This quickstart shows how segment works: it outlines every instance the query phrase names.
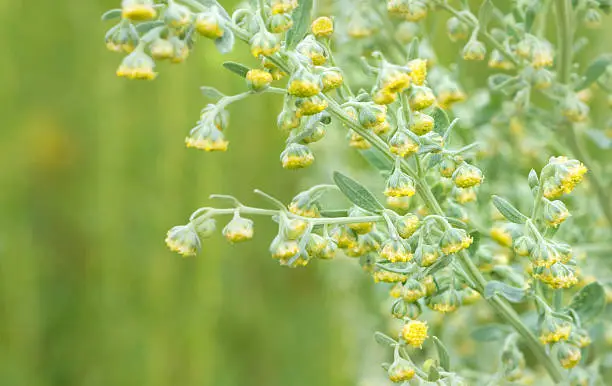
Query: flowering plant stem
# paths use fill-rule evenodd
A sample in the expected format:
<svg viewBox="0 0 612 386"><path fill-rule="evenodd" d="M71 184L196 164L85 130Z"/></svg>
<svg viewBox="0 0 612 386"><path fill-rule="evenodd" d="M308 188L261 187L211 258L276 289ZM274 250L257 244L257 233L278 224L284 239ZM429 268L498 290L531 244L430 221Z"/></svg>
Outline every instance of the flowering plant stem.
<svg viewBox="0 0 612 386"><path fill-rule="evenodd" d="M559 42L559 52L558 73L560 82L570 88L571 78L571 69L573 57L573 34L572 19L571 15L572 7L570 0L556 0L556 4L557 30ZM565 122L563 128L567 144L574 156L580 158L591 171L591 179L593 187L597 195L603 213L609 225L612 225L612 206L605 185L604 185L599 171L589 155L589 153L582 148L574 125L570 122Z"/></svg>

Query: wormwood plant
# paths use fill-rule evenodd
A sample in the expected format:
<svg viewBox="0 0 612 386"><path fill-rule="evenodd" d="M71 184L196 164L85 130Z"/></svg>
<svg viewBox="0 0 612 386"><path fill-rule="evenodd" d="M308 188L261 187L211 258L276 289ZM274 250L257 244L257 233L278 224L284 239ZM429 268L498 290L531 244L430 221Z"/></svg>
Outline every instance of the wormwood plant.
<svg viewBox="0 0 612 386"><path fill-rule="evenodd" d="M356 259L375 282L390 288L390 314L403 324L394 336L376 333L376 339L391 350L393 361L382 365L392 383L460 385L560 384L581 385L606 384L606 323L599 318L606 305L605 287L596 280L607 276L609 264L598 257L609 253L612 212L605 161L612 142L598 126L601 117L589 112L597 97L612 90L612 55L603 53L587 65L574 59L582 55L589 42L585 28L597 28L610 7L609 0L528 0L475 2L438 0L359 0L317 4L312 0L261 0L242 3L232 14L214 0L123 0L121 7L104 13L103 20L118 20L105 37L109 50L126 54L116 75L132 79L155 79L156 61L183 62L202 40L212 40L221 53L229 53L242 40L255 59L255 67L227 61L223 66L245 79L245 92L229 96L207 86L201 89L210 100L184 141L188 147L211 152L228 150L229 105L265 93L279 94L278 127L289 136L279 158L284 169L308 168L316 159L311 145L324 139L327 132L346 132L347 144L369 161L372 190L340 171L333 172L333 184L320 184L297 194L288 205L258 190L271 204L267 209L245 205L232 196L216 195L211 198L227 200L229 207L204 207L194 211L187 223L169 230L165 243L183 256L196 255L203 241L215 232L217 217L232 216L221 232L232 243L247 241L254 236L254 222L246 216L267 216L278 224L278 234L270 243L270 255L287 267L305 267L314 260L329 260L341 255ZM446 326L461 320L450 314L466 307L472 340L493 342L488 369L460 355L461 345L439 339ZM463 60L439 60L435 51L448 40L438 33L445 22L448 36ZM346 197L347 207L328 207L324 197L340 193ZM482 319L473 303L487 304L496 316ZM482 75L467 77L464 71L475 66ZM472 62L487 60L489 70ZM478 165L489 172L486 183ZM442 324L435 314L446 314Z"/></svg>

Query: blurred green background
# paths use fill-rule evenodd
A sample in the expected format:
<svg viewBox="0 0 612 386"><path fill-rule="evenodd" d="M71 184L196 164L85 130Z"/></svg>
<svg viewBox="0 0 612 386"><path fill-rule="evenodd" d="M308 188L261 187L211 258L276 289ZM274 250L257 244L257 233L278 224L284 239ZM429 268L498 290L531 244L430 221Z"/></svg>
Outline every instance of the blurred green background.
<svg viewBox="0 0 612 386"><path fill-rule="evenodd" d="M106 51L102 37L111 24L99 21L103 11L118 6L118 0L67 0L56 2L0 1L0 96L2 104L0 141L0 385L267 385L354 385L362 374L364 340L370 341L376 320L355 322L364 304L354 301L366 276L346 273L360 268L345 261L298 270L284 268L268 256L267 246L276 231L268 219L258 221L255 242L231 247L218 235L205 243L202 255L185 260L167 250L163 241L168 227L184 223L193 210L208 203L209 193L234 194L243 200L263 204L250 192L257 187L286 200L299 190L297 174L282 170L278 158L284 140L274 124L281 103L277 96L254 98L233 107L229 132L230 150L224 154L211 154L184 148L183 139L207 101L200 93L199 85L213 85L228 93L243 91L243 81L219 67L223 60L209 41L201 41L194 54L184 65L161 65L156 82L130 82L113 75L122 56ZM249 62L247 50L238 50L230 58Z"/></svg>

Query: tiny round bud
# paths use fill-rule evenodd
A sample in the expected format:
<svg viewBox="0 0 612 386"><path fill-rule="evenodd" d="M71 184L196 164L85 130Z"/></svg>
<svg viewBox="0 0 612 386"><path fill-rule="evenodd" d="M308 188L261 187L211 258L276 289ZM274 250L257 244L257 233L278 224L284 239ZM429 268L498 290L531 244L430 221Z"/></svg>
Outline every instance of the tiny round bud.
<svg viewBox="0 0 612 386"><path fill-rule="evenodd" d="M307 146L295 143L290 143L281 154L281 160L283 168L290 169L297 169L306 167L311 165L314 161L314 156L311 150Z"/></svg>
<svg viewBox="0 0 612 386"><path fill-rule="evenodd" d="M464 23L457 18L458 17L452 16L454 17L449 18L446 25L448 37L453 41L463 40L468 38L469 32L469 27Z"/></svg>
<svg viewBox="0 0 612 386"><path fill-rule="evenodd" d="M279 14L273 14L268 20L268 26L269 30L273 33L278 34L288 31L293 25L293 20L290 14L281 13Z"/></svg>
<svg viewBox="0 0 612 386"><path fill-rule="evenodd" d="M254 57L265 56L271 56L280 50L280 43L277 37L265 30L261 30L254 35L253 36L250 41L251 48L251 52Z"/></svg>
<svg viewBox="0 0 612 386"><path fill-rule="evenodd" d="M421 87L415 86L410 96L409 103L412 110L422 110L427 108L433 105L436 101L435 96L430 88L425 87Z"/></svg>
<svg viewBox="0 0 612 386"><path fill-rule="evenodd" d="M457 187L463 188L467 188L476 186L481 184L484 178L480 169L476 167L465 162L463 162L455 171L452 176L453 181Z"/></svg>
<svg viewBox="0 0 612 386"><path fill-rule="evenodd" d="M462 55L464 60L477 61L481 61L485 59L486 49L485 44L475 39L471 39L464 47Z"/></svg>
<svg viewBox="0 0 612 386"><path fill-rule="evenodd" d="M165 241L169 249L186 257L195 255L199 251L201 244L195 227L191 222L187 225L175 226L168 231Z"/></svg>
<svg viewBox="0 0 612 386"><path fill-rule="evenodd" d="M407 63L410 70L410 77L413 83L418 86L423 86L425 82L427 75L427 60L421 59L414 59Z"/></svg>
<svg viewBox="0 0 612 386"><path fill-rule="evenodd" d="M183 5L179 4L174 1L170 0L166 9L164 13L164 22L168 25L173 28L179 28L183 27L187 25L191 22L192 14L189 8Z"/></svg>
<svg viewBox="0 0 612 386"><path fill-rule="evenodd" d="M254 232L253 221L249 219L243 218L240 215L238 211L236 211L233 218L224 228L222 232L224 236L229 242L234 243L240 242L252 239Z"/></svg>
<svg viewBox="0 0 612 386"><path fill-rule="evenodd" d="M317 95L307 98L300 98L296 100L296 108L297 106L296 116L298 117L315 115L320 113L325 110L328 106L328 102L324 99Z"/></svg>
<svg viewBox="0 0 612 386"><path fill-rule="evenodd" d="M216 229L216 222L214 218L209 218L196 225L195 229L197 233L200 238L209 238L207 237L213 236L212 235Z"/></svg>
<svg viewBox="0 0 612 386"><path fill-rule="evenodd" d="M416 153L419 149L419 144L415 142L413 138L400 129L393 135L389 141L389 148L390 152L398 156L403 157L409 156Z"/></svg>
<svg viewBox="0 0 612 386"><path fill-rule="evenodd" d="M372 231L374 223L370 222L357 222L355 223L351 223L347 225L351 229L360 235L368 233ZM357 217L368 216L367 212L356 206L354 206L349 209L348 214L349 217Z"/></svg>
<svg viewBox="0 0 612 386"><path fill-rule="evenodd" d="M314 36L318 38L323 38L328 37L332 35L334 31L334 26L333 21L330 17L322 16L324 17L319 17L312 22L311 26L311 30Z"/></svg>
<svg viewBox="0 0 612 386"><path fill-rule="evenodd" d="M321 83L319 78L305 69L300 69L292 75L289 81L287 90L290 95L292 95L303 98L315 96L321 92Z"/></svg>
<svg viewBox="0 0 612 386"><path fill-rule="evenodd" d="M550 200L545 200L543 213L544 219L549 226L556 227L565 221L571 215L563 202L559 200L549 201Z"/></svg>
<svg viewBox="0 0 612 386"><path fill-rule="evenodd" d="M216 12L212 11L197 13L194 25L198 33L203 36L212 39L218 39L224 35L224 30L221 25L221 17Z"/></svg>
<svg viewBox="0 0 612 386"><path fill-rule="evenodd" d="M378 253L380 257L394 263L401 263L410 261L413 257L408 248L398 239L390 238L383 242L380 249Z"/></svg>
<svg viewBox="0 0 612 386"><path fill-rule="evenodd" d="M407 213L406 215L394 219L394 224L398 233L402 238L406 239L413 235L420 226L420 220L415 214L411 213Z"/></svg>
<svg viewBox="0 0 612 386"><path fill-rule="evenodd" d="M580 348L568 343L556 343L557 349L557 357L562 367L566 369L571 369L575 367L580 361L582 357Z"/></svg>
<svg viewBox="0 0 612 386"><path fill-rule="evenodd" d="M345 226L337 226L331 229L330 236L334 240L338 247L345 249L352 248L358 243L357 234L351 229Z"/></svg>
<svg viewBox="0 0 612 386"><path fill-rule="evenodd" d="M128 19L135 21L144 21L153 19L158 15L154 7L154 4L152 0L122 0L122 17Z"/></svg>
<svg viewBox="0 0 612 386"><path fill-rule="evenodd" d="M258 69L252 69L247 72L246 76L246 80L248 85L252 90L256 91L260 91L268 88L271 83L273 79L272 75L268 72L264 70Z"/></svg>
<svg viewBox="0 0 612 386"><path fill-rule="evenodd" d="M421 136L426 134L432 131L434 127L434 119L430 116L426 114L422 113L418 111L414 111L412 115L409 127L411 131L417 135Z"/></svg>
<svg viewBox="0 0 612 386"><path fill-rule="evenodd" d="M321 82L323 86L323 91L326 92L341 87L344 81L343 76L341 71L337 69L327 69L322 72L321 77Z"/></svg>
<svg viewBox="0 0 612 386"><path fill-rule="evenodd" d="M457 291L453 289L450 289L429 298L427 304L429 308L433 310L441 313L445 313L454 312L461 304L461 300L459 295Z"/></svg>
<svg viewBox="0 0 612 386"><path fill-rule="evenodd" d="M391 197L409 197L413 196L416 192L416 184L414 180L403 172L400 167L395 167L393 171L387 180L386 185L384 192L385 195Z"/></svg>
<svg viewBox="0 0 612 386"><path fill-rule="evenodd" d="M584 23L587 28L592 29L597 29L601 27L602 18L600 13L597 9L593 8L589 8L585 13L584 18Z"/></svg>
<svg viewBox="0 0 612 386"><path fill-rule="evenodd" d="M465 230L457 228L450 228L444 232L439 244L441 249L444 254L448 255L456 253L462 250L466 249L472 244L473 240L471 236L469 236Z"/></svg>
<svg viewBox="0 0 612 386"><path fill-rule="evenodd" d="M160 39L155 40L150 46L150 50L152 58L159 60L171 59L174 55L174 47L170 41L166 39Z"/></svg>
<svg viewBox="0 0 612 386"><path fill-rule="evenodd" d="M410 381L415 375L415 371L411 363L404 359L399 356L391 365L388 370L388 376L391 381L395 383L398 383Z"/></svg>
<svg viewBox="0 0 612 386"><path fill-rule="evenodd" d="M546 344L555 343L560 341L564 341L568 340L572 329L572 327L570 323L564 320L550 314L546 314L540 329L541 329L539 338L542 344Z"/></svg>
<svg viewBox="0 0 612 386"><path fill-rule="evenodd" d="M507 247L511 247L513 243L513 237L508 224L502 224L495 226L491 229L490 234L491 238L496 242L502 246Z"/></svg>
<svg viewBox="0 0 612 386"><path fill-rule="evenodd" d="M280 260L287 260L293 257L299 253L299 245L297 241L293 240L286 240L282 235L277 235L272 242L270 246L270 252L273 258Z"/></svg>
<svg viewBox="0 0 612 386"><path fill-rule="evenodd" d="M140 49L137 49L124 58L124 59L115 74L120 77L124 77L129 79L148 80L152 80L156 78L157 74L154 70L155 64L154 60Z"/></svg>

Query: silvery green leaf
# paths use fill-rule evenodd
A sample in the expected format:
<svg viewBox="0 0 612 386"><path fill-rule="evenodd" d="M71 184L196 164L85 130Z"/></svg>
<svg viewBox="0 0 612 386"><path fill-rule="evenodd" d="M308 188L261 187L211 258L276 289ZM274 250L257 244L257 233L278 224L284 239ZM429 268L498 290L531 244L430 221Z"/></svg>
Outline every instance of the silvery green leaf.
<svg viewBox="0 0 612 386"><path fill-rule="evenodd" d="M605 133L600 130L591 129L586 131L587 135L591 138L595 145L602 149L612 149L612 138L608 137Z"/></svg>
<svg viewBox="0 0 612 386"><path fill-rule="evenodd" d="M101 20L105 21L115 19L120 18L122 14L122 10L120 9L112 9L107 11L101 16Z"/></svg>
<svg viewBox="0 0 612 386"><path fill-rule="evenodd" d="M603 312L606 301L605 291L602 285L597 282L592 282L584 287L577 293L573 297L569 306L572 309L580 316L581 321L586 322L591 321L598 317Z"/></svg>
<svg viewBox="0 0 612 386"><path fill-rule="evenodd" d="M506 200L498 196L494 195L492 198L493 203L502 215L508 220L514 223L520 224L524 224L528 218L519 211L511 204Z"/></svg>
<svg viewBox="0 0 612 386"><path fill-rule="evenodd" d="M485 0L481 5L479 9L478 16L479 24L480 28L484 31L485 30L493 15L494 7L491 0Z"/></svg>
<svg viewBox="0 0 612 386"><path fill-rule="evenodd" d="M375 213L381 213L384 209L383 205L379 202L369 190L359 183L351 178L341 173L336 171L333 175L334 182L348 199L356 205L365 210Z"/></svg>
<svg viewBox="0 0 612 386"><path fill-rule="evenodd" d="M431 168L429 169L436 167L442 160L442 154L438 153L431 155L428 161L428 168Z"/></svg>
<svg viewBox="0 0 612 386"><path fill-rule="evenodd" d="M297 8L292 12L293 25L286 34L286 46L289 51L296 46L298 42L302 40L306 33L310 25L311 16L311 12L313 5L313 0L299 0Z"/></svg>
<svg viewBox="0 0 612 386"><path fill-rule="evenodd" d="M232 51L235 42L235 38L233 32L229 28L225 28L223 35L219 38L215 39L214 43L218 51L222 54L226 54Z"/></svg>
<svg viewBox="0 0 612 386"><path fill-rule="evenodd" d="M230 61L228 61L223 63L223 67L236 74L244 78L245 78L247 74L250 69L246 66L236 62Z"/></svg>
<svg viewBox="0 0 612 386"><path fill-rule="evenodd" d="M435 382L439 380L440 378L440 374L437 368L437 365L432 365L429 369L428 375L428 379L426 379L430 382Z"/></svg>
<svg viewBox="0 0 612 386"><path fill-rule="evenodd" d="M382 345L389 346L393 346L397 344L397 341L396 341L392 338L381 332L375 332L374 334L374 338L376 342Z"/></svg>
<svg viewBox="0 0 612 386"><path fill-rule="evenodd" d="M612 54L604 54L597 58L592 62L586 70L584 75L584 79L581 84L577 87L577 91L583 90L588 87L594 82L598 80L605 72L607 67L612 63Z"/></svg>
<svg viewBox="0 0 612 386"><path fill-rule="evenodd" d="M499 281L494 280L487 282L484 291L484 298L489 299L496 295L500 295L509 301L514 303L518 303L522 302L525 297L525 290L511 286Z"/></svg>
<svg viewBox="0 0 612 386"><path fill-rule="evenodd" d="M507 325L495 324L490 324L483 326L479 327L472 331L470 335L474 340L483 342L496 341L504 339L511 331Z"/></svg>
<svg viewBox="0 0 612 386"><path fill-rule="evenodd" d="M444 110L438 107L434 107L434 108L430 115L434 120L434 131L443 136L450 123L448 116Z"/></svg>
<svg viewBox="0 0 612 386"><path fill-rule="evenodd" d="M533 169L530 170L528 177L528 183L531 189L533 189L538 186L539 186L539 178L537 172Z"/></svg>
<svg viewBox="0 0 612 386"><path fill-rule="evenodd" d="M416 38L413 38L408 48L408 60L418 59L419 55L419 50L420 42L418 37L414 37Z"/></svg>
<svg viewBox="0 0 612 386"><path fill-rule="evenodd" d="M156 21L150 21L141 23L135 26L136 31L140 34L144 34L147 33L153 29L164 25L164 22L159 20L154 20Z"/></svg>
<svg viewBox="0 0 612 386"><path fill-rule="evenodd" d="M203 86L200 88L202 93L205 97L207 97L216 101L226 96L214 87L207 86Z"/></svg>
<svg viewBox="0 0 612 386"><path fill-rule="evenodd" d="M360 154L373 166L380 171L390 171L393 166L393 162L387 157L379 150L373 147L368 149L360 151Z"/></svg>
<svg viewBox="0 0 612 386"><path fill-rule="evenodd" d="M481 236L480 232L476 231L472 231L474 232L470 232L470 236L472 237L473 241L469 248L468 247L468 252L472 255L477 251L480 244Z"/></svg>
<svg viewBox="0 0 612 386"><path fill-rule="evenodd" d="M437 350L438 356L440 362L440 366L446 371L450 371L450 357L448 351L443 343L435 336L433 336L433 340Z"/></svg>
<svg viewBox="0 0 612 386"><path fill-rule="evenodd" d="M467 224L459 219L452 217L446 217L446 219L453 227L463 229L467 229ZM436 197L438 197L437 194Z"/></svg>
<svg viewBox="0 0 612 386"><path fill-rule="evenodd" d="M448 256L444 256L440 259L439 259L433 264L425 269L420 276L423 277L430 275L432 275L442 269L449 265L452 261L454 257L450 256L446 255Z"/></svg>

